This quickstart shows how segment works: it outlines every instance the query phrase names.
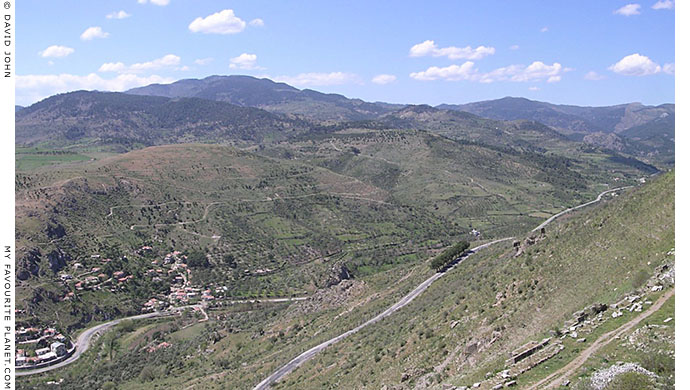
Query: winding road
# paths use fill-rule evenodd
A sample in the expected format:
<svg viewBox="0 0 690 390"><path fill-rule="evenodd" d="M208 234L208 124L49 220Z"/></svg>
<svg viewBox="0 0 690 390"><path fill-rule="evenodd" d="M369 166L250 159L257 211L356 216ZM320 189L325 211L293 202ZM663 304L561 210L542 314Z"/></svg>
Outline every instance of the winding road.
<svg viewBox="0 0 690 390"><path fill-rule="evenodd" d="M534 229L531 231L537 231L541 229L557 218L565 214L573 211L590 205L599 202L605 194L633 187L634 186L626 186L624 187L620 187L608 190L603 192L599 194L595 200L564 210L552 216L545 221Z"/></svg>
<svg viewBox="0 0 690 390"><path fill-rule="evenodd" d="M359 331L365 327L379 321L384 318L389 316L412 301L429 287L435 281L462 262L466 258L480 250L499 242L513 239L513 237L509 237L483 244L473 248L446 270L436 273L422 283L400 300L384 311L375 317L356 327L342 334L324 342L302 353L274 372L254 387L253 390L263 390L270 389L272 383L277 382L321 351L333 344ZM605 194L632 187L628 186L608 190L599 194L595 200L564 210L552 216L531 231L538 231L550 223L557 218L572 211L582 208L600 201Z"/></svg>
<svg viewBox="0 0 690 390"><path fill-rule="evenodd" d="M170 312L153 312L130 317L113 320L87 329L79 335L76 341L76 350L73 355L63 361L56 364L45 367L34 369L22 369L16 370L16 376L23 376L36 374L45 372L60 368L72 363L78 359L82 354L88 350L95 335L99 334L120 323L126 320L132 320L159 317L171 315L174 313Z"/></svg>
<svg viewBox="0 0 690 390"><path fill-rule="evenodd" d="M513 237L508 237L489 242L473 248L460 258L447 270L436 273L427 279L400 300L381 313L358 326L342 334L324 342L304 352L280 368L253 388L256 390L269 389L272 383L277 382L305 362L327 347L359 331L365 327L375 323L389 316L412 301L428 288L431 284L444 275L449 270L455 267L471 255L494 244L513 239ZM42 373L63 367L76 361L90 346L95 336L126 320L133 320L169 316L179 311L192 306L186 306L173 309L172 311L154 312L113 320L87 329L79 335L75 343L76 349L73 355L63 361L53 365L35 369L20 369L16 371L16 376L24 376ZM613 189L602 192L595 200L570 208L552 216L532 231L537 231L564 214L600 201L605 194L631 187L627 186ZM286 298L253 300L259 302L279 302L305 300L305 296L295 298Z"/></svg>
<svg viewBox="0 0 690 390"><path fill-rule="evenodd" d="M75 343L76 349L73 355L63 361L44 367L34 369L22 368L16 370L16 376L24 376L37 374L57 369L70 364L77 360L81 355L87 351L95 337L122 322L128 320L133 320L162 317L170 316L185 309L199 307L203 310L203 305L189 305L174 308L168 311L160 311L127 317L114 320L88 328L79 335ZM228 301L229 304L250 303L281 303L307 300L307 297L290 297L286 298L273 298L259 299L237 300ZM204 321L208 320L208 316L205 311L203 313L205 317Z"/></svg>

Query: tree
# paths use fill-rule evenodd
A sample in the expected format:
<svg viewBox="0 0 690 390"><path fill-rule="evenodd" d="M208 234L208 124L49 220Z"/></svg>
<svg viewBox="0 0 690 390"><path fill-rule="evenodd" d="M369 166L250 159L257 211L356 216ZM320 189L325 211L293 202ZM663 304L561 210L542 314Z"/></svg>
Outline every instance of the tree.
<svg viewBox="0 0 690 390"><path fill-rule="evenodd" d="M430 263L430 267L435 270L439 271L446 267L453 261L460 256L469 248L470 244L466 241L460 241L451 247L447 249L433 259Z"/></svg>
<svg viewBox="0 0 690 390"><path fill-rule="evenodd" d="M189 267L198 268L207 268L211 265L207 258L205 253L201 251L197 250L192 250L188 252L187 257L186 263Z"/></svg>
<svg viewBox="0 0 690 390"><path fill-rule="evenodd" d="M117 336L115 332L111 332L104 341L104 345L109 357L109 361L113 359L113 353L117 354L121 347Z"/></svg>
<svg viewBox="0 0 690 390"><path fill-rule="evenodd" d="M237 263L233 255L231 254L226 254L223 258L224 262L230 267L234 269L235 268L237 267Z"/></svg>

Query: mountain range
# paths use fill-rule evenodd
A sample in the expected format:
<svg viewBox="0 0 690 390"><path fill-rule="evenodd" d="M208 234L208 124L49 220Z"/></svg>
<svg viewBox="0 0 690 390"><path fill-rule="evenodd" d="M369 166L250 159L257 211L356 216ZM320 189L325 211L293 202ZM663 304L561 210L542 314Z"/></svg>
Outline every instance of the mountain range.
<svg viewBox="0 0 690 390"><path fill-rule="evenodd" d="M508 98L460 105L443 104L436 107L367 102L335 94L327 94L307 89L301 90L286 84L245 76L211 76L206 78L181 80L170 84L155 84L130 90L125 93L113 93L81 91L53 96L16 112L17 142L23 145L49 144L54 146L78 144L92 146L110 145L117 150L130 150L137 147L180 142L205 142L244 143L270 142L306 132L331 131L355 125L370 128L423 129L456 139L475 141L493 145L542 149L571 149L568 140L587 144L661 165L672 165L674 161L675 105L668 104L652 107L635 103L604 107L584 107L552 104L520 98Z"/></svg>
<svg viewBox="0 0 690 390"><path fill-rule="evenodd" d="M226 102L241 106L257 107L269 111L287 114L302 115L313 119L331 121L370 119L403 106L384 103L371 103L358 99L350 99L338 94L327 94L308 89L301 90L284 83L278 83L268 79L259 79L249 76L211 76L203 79L190 79L182 80L169 84L154 84L129 90L128 94L160 96L173 98L178 97L193 97Z"/></svg>

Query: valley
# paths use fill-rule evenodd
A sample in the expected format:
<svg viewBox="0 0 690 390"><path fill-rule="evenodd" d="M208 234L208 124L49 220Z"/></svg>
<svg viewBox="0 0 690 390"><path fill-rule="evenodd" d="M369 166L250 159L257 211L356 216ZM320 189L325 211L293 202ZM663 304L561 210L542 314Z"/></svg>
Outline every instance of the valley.
<svg viewBox="0 0 690 390"><path fill-rule="evenodd" d="M635 309L610 319L610 309L583 326L566 324L574 313L599 304L607 306L637 293L663 312L675 280L659 282L657 270L674 265L674 190L673 147L647 142L643 147L611 148L573 135L602 131L605 121L571 128L541 116L499 115L488 109L463 112L457 107L369 103L259 79L217 76L141 88L124 93L79 91L53 96L17 111L15 196L17 260L17 329L39 333L51 328L64 337L71 354L52 367L34 368L52 359L37 352L47 340L20 351L26 362L17 381L26 389L54 383L65 389L109 388L280 389L449 389L485 382L481 387L507 385L525 388L550 377L584 384L607 360L592 360L619 344L608 341L567 367L596 338L630 322L623 337L645 322L634 323ZM592 334L584 341L567 336L537 352L534 359L550 356L522 373L502 377L506 359L524 343L563 336L570 325ZM666 107L636 109L637 120L603 108L618 137L671 111ZM462 240L474 248L447 270L435 272L432 259ZM666 388L674 373L666 365L654 368L656 385ZM628 145L650 139L640 130ZM582 114L574 108L553 110L573 116ZM652 292L650 282L664 287Z"/></svg>

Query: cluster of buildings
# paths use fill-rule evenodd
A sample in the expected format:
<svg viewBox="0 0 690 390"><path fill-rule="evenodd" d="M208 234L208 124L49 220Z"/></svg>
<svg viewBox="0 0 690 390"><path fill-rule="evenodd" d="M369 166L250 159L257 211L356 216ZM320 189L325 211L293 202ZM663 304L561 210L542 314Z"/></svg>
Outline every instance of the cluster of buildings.
<svg viewBox="0 0 690 390"><path fill-rule="evenodd" d="M82 273L78 275L73 275L69 273L64 273L60 275L60 279L65 283L69 285L73 285L76 291L93 291L100 290L105 287L109 288L111 292L117 291L119 287L135 277L133 275L129 275L124 271L119 270L112 273L112 276L103 273L101 267L94 267L87 271L81 263L75 263L72 267L75 274L81 271ZM74 299L74 292L69 292L63 298L63 300L69 300ZM104 264L112 261L111 259L101 259ZM91 257L97 256L100 257L98 254Z"/></svg>
<svg viewBox="0 0 690 390"><path fill-rule="evenodd" d="M53 361L68 354L69 353L68 346L70 343L65 336L60 333L54 328L41 329L32 327L28 328L22 327L16 331L16 339L17 347L15 359L15 365L19 367L36 365ZM35 347L41 346L40 349Z"/></svg>
<svg viewBox="0 0 690 390"><path fill-rule="evenodd" d="M148 312L164 310L180 304L184 305L216 300L218 294L224 295L228 287L219 287L215 289L215 295L211 288L204 288L192 286L190 280L191 272L186 263L186 256L179 251L174 251L165 255L163 259L151 260L151 267L144 272L144 277L149 278L156 283L165 280L170 280L169 294L150 298L143 306L141 311ZM16 366L21 367L33 366L59 360L72 352L75 348L68 339L53 328L40 329L36 327L22 327L16 331L17 348L16 353ZM73 300L81 291L95 291L107 288L114 292L136 277L124 270L113 271L110 276L103 271L102 266L86 267L80 263L74 263L72 267L59 275L62 282L67 286L74 287L62 297L63 301ZM136 251L143 256L152 254L152 247L145 246ZM92 254L91 258L105 264L113 260ZM167 342L150 348L159 349L168 347Z"/></svg>
<svg viewBox="0 0 690 390"><path fill-rule="evenodd" d="M155 268L148 269L145 274L153 279L153 281L160 281L164 277L170 278L171 284L167 296L163 297L153 297L143 305L143 311L154 311L163 309L168 306L183 305L195 303L202 301L208 302L217 299L210 288L203 289L203 288L192 286L189 280L191 275L191 271L185 262L186 256L182 255L180 251L174 251L168 254L161 260L154 260L150 262ZM142 247L141 250L149 250L150 247ZM216 293L224 291L221 289L216 289Z"/></svg>

